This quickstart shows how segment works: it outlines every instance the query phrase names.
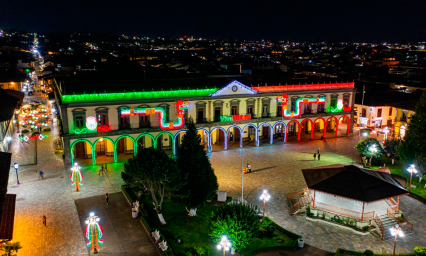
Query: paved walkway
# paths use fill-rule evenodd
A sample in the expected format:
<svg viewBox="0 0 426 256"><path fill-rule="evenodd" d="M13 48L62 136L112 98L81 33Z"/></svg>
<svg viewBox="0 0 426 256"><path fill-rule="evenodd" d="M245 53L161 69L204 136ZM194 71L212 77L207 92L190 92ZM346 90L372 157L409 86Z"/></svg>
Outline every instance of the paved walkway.
<svg viewBox="0 0 426 256"><path fill-rule="evenodd" d="M80 221L81 232L84 232L86 226L85 222L90 213L93 212L100 218L100 224L104 230L104 237L103 235L104 244L100 246L99 255L112 255L116 256L127 255L137 256L141 255L148 256L158 256L159 254L149 238L148 234L144 230L139 218L133 219L131 215L131 209L122 192L109 194L109 203L107 206L104 195L90 197L76 200L75 202ZM92 247L87 247L89 253Z"/></svg>
<svg viewBox="0 0 426 256"><path fill-rule="evenodd" d="M82 166L84 184L80 192L74 192L69 178L70 170L64 170L62 156L54 152L53 141L58 135L57 127L53 127L48 138L38 142L38 164L19 167L20 186L16 185L15 169L11 168L8 189L8 193L17 194L16 216L15 220L14 241L20 241L23 247L18 254L27 255L88 255L87 249L75 201L84 198L89 198L119 191L123 183L120 174L124 163L108 164L108 170L105 176L98 176L97 166ZM252 165L253 172L244 177L244 197L251 202L260 204L259 197L261 190L267 188L273 197L266 205L267 214L280 225L303 236L306 243L333 253L339 247L361 251L369 248L379 253L384 246L389 253L392 247L391 242L382 243L379 239L373 236L362 237L324 224L306 222L302 216L290 216L286 200L286 193L304 189L306 185L299 169L332 164L345 164L360 159L353 148L358 138L328 139L324 141L317 141L248 148L244 150L244 162ZM241 197L241 166L240 149L212 153L210 159L217 175L221 190L227 191L229 196ZM415 234L404 238L397 246L397 253L410 253L414 246L426 244L426 206L413 199L406 197L401 200L401 208L407 218L415 225ZM13 154L12 162L31 164L34 158L34 148L32 144L22 144L15 134L11 149ZM313 161L313 153L317 150L317 146L321 146L321 161ZM47 215L47 227L42 226L41 215ZM43 181L37 175L41 169L45 173ZM115 245L105 242L104 248Z"/></svg>
<svg viewBox="0 0 426 256"><path fill-rule="evenodd" d="M363 251L368 248L379 254L383 246L389 254L393 247L393 241L382 242L379 238L372 235L362 236L325 224L308 222L304 220L304 216L290 216L286 197L287 193L301 190L307 187L300 169L335 164L349 164L354 161L359 161L359 156L354 147L357 142L357 136L349 138L328 139L324 141L314 141L244 149L244 164L250 163L252 167L252 173L244 175L244 197L250 202L263 207L259 199L262 190L267 189L273 198L266 205L266 213L272 219L285 228L303 236L306 243L330 252L335 252L339 247L351 250ZM228 191L228 196L241 197L241 150L214 152L210 158L213 167L218 178L219 190ZM409 197L402 197L401 202L401 209L408 220L414 224L414 234L401 239L397 246L397 253L410 253L414 247L426 244L426 206L418 201ZM312 156L320 145L321 160L314 161Z"/></svg>

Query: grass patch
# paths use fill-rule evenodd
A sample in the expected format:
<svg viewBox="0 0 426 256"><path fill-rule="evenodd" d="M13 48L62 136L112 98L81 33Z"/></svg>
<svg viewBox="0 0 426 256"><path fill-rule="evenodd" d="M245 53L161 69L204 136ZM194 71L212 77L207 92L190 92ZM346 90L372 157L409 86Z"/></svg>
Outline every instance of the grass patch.
<svg viewBox="0 0 426 256"><path fill-rule="evenodd" d="M209 218L212 211L221 203L215 203L207 204L197 210L197 216L193 217L188 216L185 206L179 203L175 203L168 199L164 200L162 213L167 225L161 226L156 213L153 209L151 199L148 197L142 201L144 206L149 206L144 210L149 214L146 220L154 231L157 227L168 243L172 248L176 256L185 255L187 251L191 251L196 247L201 247L207 250L206 256L219 256L224 255L222 251L217 249L210 236L208 235L210 231L210 223ZM244 254L260 248L291 245L295 241L275 230L274 233L270 232L262 238L258 237L253 239L249 245L239 254ZM179 237L183 243L179 244L175 243Z"/></svg>

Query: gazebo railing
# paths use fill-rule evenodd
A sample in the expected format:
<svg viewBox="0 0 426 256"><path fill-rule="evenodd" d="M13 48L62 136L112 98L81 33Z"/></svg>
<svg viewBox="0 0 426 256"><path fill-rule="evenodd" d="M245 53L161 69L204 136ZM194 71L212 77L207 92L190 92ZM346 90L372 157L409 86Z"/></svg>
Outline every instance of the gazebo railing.
<svg viewBox="0 0 426 256"><path fill-rule="evenodd" d="M398 215L401 214L395 211L397 210L395 210L397 206L392 206L387 208L387 215L397 222L400 225L410 230L411 231L413 231L413 224L410 222L401 218L400 216L396 217L397 213Z"/></svg>
<svg viewBox="0 0 426 256"><path fill-rule="evenodd" d="M398 204L393 198L389 198L385 200L389 201L390 205L392 206L396 206Z"/></svg>
<svg viewBox="0 0 426 256"><path fill-rule="evenodd" d="M384 238L384 226L382 221L380 217L376 212L374 215L374 219L377 224L378 225L380 229L382 241Z"/></svg>
<svg viewBox="0 0 426 256"><path fill-rule="evenodd" d="M365 213L364 214L363 216L361 212L359 212L353 211L348 209L320 202L315 202L315 208L337 214L356 219L361 221L365 219L373 218L374 217L374 213L373 211Z"/></svg>
<svg viewBox="0 0 426 256"><path fill-rule="evenodd" d="M306 196L308 197L304 197L299 201L291 207L290 214L294 214L297 210L301 209L304 205L311 203L313 200L312 196Z"/></svg>
<svg viewBox="0 0 426 256"><path fill-rule="evenodd" d="M294 199L303 197L309 195L309 189L307 189L303 190L289 193L287 195L287 199Z"/></svg>

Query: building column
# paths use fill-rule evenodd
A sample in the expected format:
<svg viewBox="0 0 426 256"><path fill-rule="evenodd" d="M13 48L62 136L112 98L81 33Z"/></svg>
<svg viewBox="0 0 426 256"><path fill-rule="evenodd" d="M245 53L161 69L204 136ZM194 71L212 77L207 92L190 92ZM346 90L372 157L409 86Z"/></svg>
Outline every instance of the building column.
<svg viewBox="0 0 426 256"><path fill-rule="evenodd" d="M400 198L400 196L398 196L397 207L396 211L397 209L397 212L399 212Z"/></svg>
<svg viewBox="0 0 426 256"><path fill-rule="evenodd" d="M72 158L70 145L70 141L69 137L62 137L63 145L63 149L65 157L65 169L71 168L72 164Z"/></svg>
<svg viewBox="0 0 426 256"><path fill-rule="evenodd" d="M313 204L313 208L315 208L315 201L316 195L316 191L314 190Z"/></svg>
<svg viewBox="0 0 426 256"><path fill-rule="evenodd" d="M364 210L365 202L363 202L362 213L361 217L361 221L365 220L364 219Z"/></svg>

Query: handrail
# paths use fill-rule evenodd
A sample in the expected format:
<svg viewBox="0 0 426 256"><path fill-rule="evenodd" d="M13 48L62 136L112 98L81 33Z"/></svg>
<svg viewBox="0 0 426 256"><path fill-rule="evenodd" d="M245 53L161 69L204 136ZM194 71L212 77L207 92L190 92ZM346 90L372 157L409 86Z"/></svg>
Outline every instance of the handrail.
<svg viewBox="0 0 426 256"><path fill-rule="evenodd" d="M362 213L354 211L336 206L320 202L315 202L315 208L316 208L327 211L337 214L346 216L357 219L357 220L361 220ZM366 213L369 214L371 214L371 212Z"/></svg>
<svg viewBox="0 0 426 256"><path fill-rule="evenodd" d="M390 217L400 225L410 230L411 231L413 231L413 227L414 225L410 222L406 220L398 219L400 218L395 217L396 213L397 212L393 209L397 207L395 206L391 206L387 208L387 215Z"/></svg>
<svg viewBox="0 0 426 256"><path fill-rule="evenodd" d="M299 201L291 207L290 214L294 214L294 213L305 205L313 201L313 199L311 195L310 196L304 197Z"/></svg>
<svg viewBox="0 0 426 256"><path fill-rule="evenodd" d="M397 202L392 198L388 198L387 200L389 201L392 207L397 205Z"/></svg>
<svg viewBox="0 0 426 256"><path fill-rule="evenodd" d="M376 212L374 218L374 219L376 223L377 223L379 227L381 232L381 237L383 241L384 239L384 227L380 217Z"/></svg>
<svg viewBox="0 0 426 256"><path fill-rule="evenodd" d="M287 199L291 199L300 198L306 195L309 195L304 193L308 192L308 189L304 189L304 190L293 192L287 194Z"/></svg>

